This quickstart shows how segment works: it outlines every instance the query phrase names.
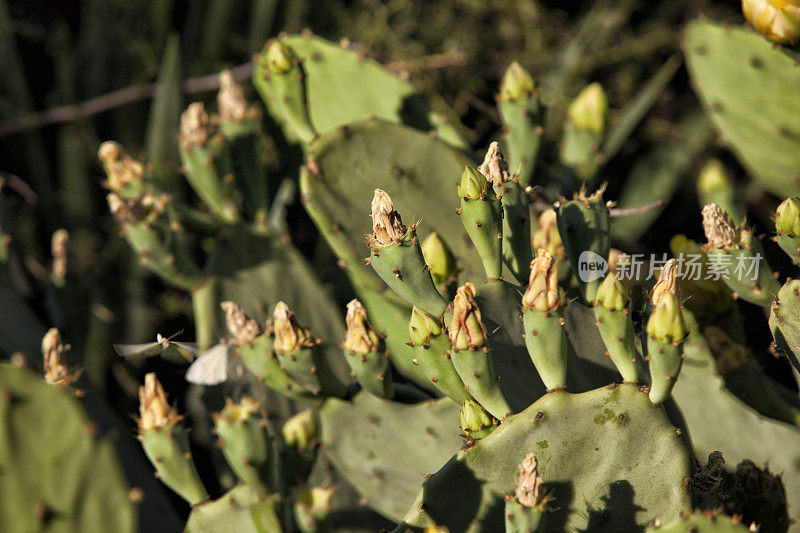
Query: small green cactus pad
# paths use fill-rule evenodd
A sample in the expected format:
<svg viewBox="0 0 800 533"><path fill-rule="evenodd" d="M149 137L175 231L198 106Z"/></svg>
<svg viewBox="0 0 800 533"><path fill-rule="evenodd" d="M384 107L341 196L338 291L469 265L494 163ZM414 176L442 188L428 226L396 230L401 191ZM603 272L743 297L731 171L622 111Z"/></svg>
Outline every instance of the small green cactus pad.
<svg viewBox="0 0 800 533"><path fill-rule="evenodd" d="M539 475L545 479L544 490L551 493L554 511L548 518L546 531L637 531L654 519L665 519L690 509L683 479L689 473L689 455L662 409L652 406L646 395L633 385L618 385L576 395L560 392L548 394L520 414L508 418L488 436L458 452L442 469L427 480L404 521L411 526L422 527L434 522L452 531L481 532L501 531L504 523L503 498L514 491L518 465L527 453L534 453L539 463Z"/></svg>
<svg viewBox="0 0 800 533"><path fill-rule="evenodd" d="M322 429L323 451L337 469L366 501L368 505L390 519L398 521L405 515L426 475L439 469L462 443L459 433L459 406L447 398L415 405L404 405L379 399L365 392L358 393L351 403L336 399L327 400L320 412Z"/></svg>
<svg viewBox="0 0 800 533"><path fill-rule="evenodd" d="M723 515L697 513L683 516L669 523L652 527L647 530L648 533L725 533L745 532L750 531L746 526L738 522L734 522L730 517Z"/></svg>
<svg viewBox="0 0 800 533"><path fill-rule="evenodd" d="M274 495L265 499L257 494L254 490L246 485L242 485L234 488L218 499L204 503L195 507L192 511L186 524L185 533L226 533L234 531L238 533L253 533L272 532L279 533L283 530L280 519L279 497Z"/></svg>
<svg viewBox="0 0 800 533"><path fill-rule="evenodd" d="M800 372L800 280L790 280L779 290L776 300L772 303L769 321L769 325L777 345L786 356L794 367Z"/></svg>
<svg viewBox="0 0 800 533"><path fill-rule="evenodd" d="M782 472L790 514L795 519L800 518L800 476L797 469L800 464L800 429L765 417L742 402L726 389L722 378L717 372L713 356L698 329L697 323L692 314L684 309L684 317L691 333L683 345L687 356L680 376L673 391L673 396L682 414L696 454L702 458L714 451L721 451L728 465L732 468L746 457L757 464L768 464L772 472Z"/></svg>
<svg viewBox="0 0 800 533"><path fill-rule="evenodd" d="M290 244L282 242L280 236L258 233L239 226L228 228L220 233L206 270L218 280L219 301L231 300L236 302L253 318L264 324L276 301L283 300L295 312L302 323L310 328L311 334L326 341L321 347L340 381L349 382L349 369L337 343L344 338L344 327L341 313L328 291L323 288L316 275L301 254ZM225 320L218 320L221 332Z"/></svg>
<svg viewBox="0 0 800 533"><path fill-rule="evenodd" d="M128 498L128 488L111 444L106 438L93 436L95 429L72 392L48 384L31 372L0 363L0 497L0 523L4 530L19 532L60 531L99 531L136 532L135 512Z"/></svg>
<svg viewBox="0 0 800 533"><path fill-rule="evenodd" d="M456 147L465 148L464 142L454 128L433 111L411 83L399 79L376 62L349 48L341 46L314 35L290 35L281 39L282 44L290 48L301 62L305 101L309 103L308 114L313 128L318 135L342 125L361 120L368 116L373 116L395 123L401 123L426 131L432 130L444 140ZM271 98L280 89L273 86L274 81L266 78L266 51L255 62L253 81L272 115L279 118L284 116L286 104L281 98ZM307 142L311 139L303 137L302 132L291 132ZM287 121L284 126L291 125L291 121Z"/></svg>
<svg viewBox="0 0 800 533"><path fill-rule="evenodd" d="M800 83L800 68L795 67L795 60L778 47L774 46L756 33L747 29L696 21L687 30L684 45L687 62L694 86L707 112L715 126L752 176L770 191L781 196L796 195L800 190L800 99L797 94Z"/></svg>

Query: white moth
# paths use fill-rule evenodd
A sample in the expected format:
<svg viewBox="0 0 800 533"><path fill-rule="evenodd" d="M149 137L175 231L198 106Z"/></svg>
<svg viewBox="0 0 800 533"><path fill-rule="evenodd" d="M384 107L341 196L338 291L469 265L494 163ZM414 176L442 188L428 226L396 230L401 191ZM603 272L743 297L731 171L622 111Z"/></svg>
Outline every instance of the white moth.
<svg viewBox="0 0 800 533"><path fill-rule="evenodd" d="M155 343L133 344L114 344L113 347L119 355L125 358L133 360L138 360L159 355L165 359L174 362L192 362L198 355L198 351L194 343L184 343L171 340L182 332L182 330L168 337L163 337L159 332Z"/></svg>
<svg viewBox="0 0 800 533"><path fill-rule="evenodd" d="M228 353L229 347L227 343L223 341L213 346L198 356L188 369L185 376L186 380L191 383L205 385L215 385L226 381L228 377Z"/></svg>

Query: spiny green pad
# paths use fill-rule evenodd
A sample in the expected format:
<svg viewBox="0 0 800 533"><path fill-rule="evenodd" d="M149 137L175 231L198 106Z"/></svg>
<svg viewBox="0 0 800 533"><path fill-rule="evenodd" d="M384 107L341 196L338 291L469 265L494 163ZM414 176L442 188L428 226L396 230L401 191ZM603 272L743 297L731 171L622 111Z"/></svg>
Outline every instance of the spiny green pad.
<svg viewBox="0 0 800 533"><path fill-rule="evenodd" d="M109 530L124 533L137 532L135 511L128 498L128 488L113 448L107 438L93 435L95 429L71 391L47 384L40 377L6 363L0 363L0 491L0 523L6 529L16 531L98 531Z"/></svg>
<svg viewBox="0 0 800 533"><path fill-rule="evenodd" d="M746 526L728 516L711 513L697 513L690 515L686 515L666 524L648 528L648 533L731 533L739 532L744 533L750 531Z"/></svg>
<svg viewBox="0 0 800 533"><path fill-rule="evenodd" d="M469 237L482 260L486 276L490 279L500 279L502 275L502 212L499 198L482 173L468 165L464 168L458 190L460 201L459 215Z"/></svg>
<svg viewBox="0 0 800 533"><path fill-rule="evenodd" d="M511 172L516 174L519 170L519 181L523 186L531 183L534 175L536 161L543 132L543 115L533 77L518 63L513 61L504 74L497 99L497 106L505 132L503 138Z"/></svg>
<svg viewBox="0 0 800 533"><path fill-rule="evenodd" d="M239 350L244 366L259 380L276 392L292 397L308 397L313 396L311 392L291 380L285 370L281 368L280 363L271 348L272 344L271 336L265 335L258 336L252 344L243 346Z"/></svg>
<svg viewBox="0 0 800 533"><path fill-rule="evenodd" d="M366 501L368 505L390 519L400 521L412 502L425 475L440 468L462 443L458 426L459 406L447 399L411 405L388 402L362 392L356 395L352 403L336 399L328 400L321 409L323 451L337 469Z"/></svg>
<svg viewBox="0 0 800 533"><path fill-rule="evenodd" d="M235 487L217 500L207 502L193 508L186 525L185 532L190 533L225 533L231 531L246 533L279 532L283 531L280 518L281 514L279 495L273 495L265 499L249 486L242 485Z"/></svg>
<svg viewBox="0 0 800 533"><path fill-rule="evenodd" d="M685 55L694 86L708 115L719 132L752 176L770 191L781 196L796 195L800 189L800 101L797 97L797 89L800 84L800 72L791 56L750 30L733 26L726 26L705 22L694 22L687 30L684 43Z"/></svg>
<svg viewBox="0 0 800 533"><path fill-rule="evenodd" d="M458 453L439 471L426 481L404 521L411 526L422 527L434 522L453 531L492 532L503 530L503 497L513 492L518 465L527 453L534 453L538 461L538 471L545 481L543 488L552 492L554 510L552 530L629 531L639 529L654 519L664 520L690 509L683 479L689 473L689 455L661 409L651 405L646 395L632 385L619 385L576 395L560 392L546 395L523 412L508 418L490 435Z"/></svg>
<svg viewBox="0 0 800 533"><path fill-rule="evenodd" d="M636 382L638 378L636 364L636 339L632 319L628 308L629 298L624 288L614 273L610 272L606 277L598 290L597 299L594 305L594 311L598 329L605 345L609 356L619 371L625 382Z"/></svg>
<svg viewBox="0 0 800 533"><path fill-rule="evenodd" d="M289 50L290 60L283 76L268 66L271 45L256 59L253 81L271 113L283 122L283 126L296 138L308 143L314 133L323 134L337 127L372 116L392 122L401 123L426 131L432 130L449 143L458 147L465 147L464 143L454 128L433 112L411 83L400 80L374 61L344 46L340 46L317 36L305 35L288 35L279 39L279 44ZM293 79L296 84L296 89L289 94L281 84L288 85ZM301 104L290 106L292 98L298 99ZM290 97L286 102L284 96ZM304 111L307 102L308 110Z"/></svg>
<svg viewBox="0 0 800 533"><path fill-rule="evenodd" d="M474 349L458 350L452 349L451 354L453 365L470 395L474 398L496 418L501 419L510 413L511 409L503 396L493 367L492 356L487 350Z"/></svg>
<svg viewBox="0 0 800 533"><path fill-rule="evenodd" d="M775 342L798 372L800 372L800 314L800 280L789 280L779 290L776 298L771 307L769 323Z"/></svg>
<svg viewBox="0 0 800 533"><path fill-rule="evenodd" d="M525 507L513 500L508 500L505 504L504 514L505 516L505 533L537 533L546 531L546 518L547 514L543 511L534 507Z"/></svg>
<svg viewBox="0 0 800 533"><path fill-rule="evenodd" d="M172 424L167 426L146 431L141 436L142 446L146 454L157 470L161 481L193 505L207 499L208 495L200 479L191 456L187 432L180 424Z"/></svg>

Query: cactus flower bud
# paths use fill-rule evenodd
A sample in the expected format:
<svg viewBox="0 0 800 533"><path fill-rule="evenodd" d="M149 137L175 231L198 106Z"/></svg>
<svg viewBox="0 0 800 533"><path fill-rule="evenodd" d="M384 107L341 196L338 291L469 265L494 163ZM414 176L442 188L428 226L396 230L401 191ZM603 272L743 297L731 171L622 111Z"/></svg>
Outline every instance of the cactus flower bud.
<svg viewBox="0 0 800 533"><path fill-rule="evenodd" d="M63 229L58 229L53 234L51 240L52 270L52 275L57 278L63 278L67 275L69 268L69 251L68 247L69 239L69 234L67 230Z"/></svg>
<svg viewBox="0 0 800 533"><path fill-rule="evenodd" d="M488 413L479 403L469 397L463 403L460 413L460 426L464 432L468 437L481 438L487 435L497 424L497 420Z"/></svg>
<svg viewBox="0 0 800 533"><path fill-rule="evenodd" d="M98 156L104 166L107 176L104 186L113 191L118 191L133 183L138 183L143 181L144 177L144 167L142 163L130 157L119 143L112 141L107 141L100 145L98 152Z"/></svg>
<svg viewBox="0 0 800 533"><path fill-rule="evenodd" d="M318 486L314 486L306 490L300 491L297 497L297 505L302 508L302 514L308 518L312 518L316 522L323 520L327 517L331 509L331 500L335 489Z"/></svg>
<svg viewBox="0 0 800 533"><path fill-rule="evenodd" d="M538 462L533 453L528 453L518 467L519 476L515 489L515 500L524 507L537 508L544 504L547 498L542 493L541 486L544 480L538 476Z"/></svg>
<svg viewBox="0 0 800 533"><path fill-rule="evenodd" d="M458 196L468 200L478 200L483 198L488 188L488 182L485 176L480 172L469 166L465 166L462 176L461 181L458 186Z"/></svg>
<svg viewBox="0 0 800 533"><path fill-rule="evenodd" d="M274 348L281 352L292 352L298 349L311 345L312 342L309 330L299 325L295 315L283 301L279 301L276 305L273 314L274 342Z"/></svg>
<svg viewBox="0 0 800 533"><path fill-rule="evenodd" d="M499 98L502 100L516 100L531 95L535 89L535 82L530 73L514 60L509 66L505 72L502 79L499 92Z"/></svg>
<svg viewBox="0 0 800 533"><path fill-rule="evenodd" d="M388 245L400 239L407 233L408 229L402 222L401 217L396 210L395 212L392 200L388 193L376 187L374 192L373 199L371 203L371 214L373 231L372 236L377 244L384 245Z"/></svg>
<svg viewBox="0 0 800 533"><path fill-rule="evenodd" d="M667 261L662 267L658 279L653 288L651 296L651 302L654 308L657 307L665 294L669 293L677 295L677 287L676 283L678 266L677 262L674 258Z"/></svg>
<svg viewBox="0 0 800 533"><path fill-rule="evenodd" d="M77 377L77 374L71 374L65 356L68 346L64 345L58 328L52 328L43 336L41 348L44 360L44 380L51 384L58 384L62 383L67 384Z"/></svg>
<svg viewBox="0 0 800 533"><path fill-rule="evenodd" d="M239 403L235 402L230 398L226 399L224 407L217 416L229 424L239 423L246 420L260 411L260 403L248 397L243 397Z"/></svg>
<svg viewBox="0 0 800 533"><path fill-rule="evenodd" d="M186 148L205 145L215 132L209 115L205 110L203 102L194 102L189 105L185 111L181 114L179 139Z"/></svg>
<svg viewBox="0 0 800 533"><path fill-rule="evenodd" d="M423 241L421 246L424 259L426 263L430 268L431 275L437 285L441 285L455 279L457 273L457 269L455 259L451 251L445 242L441 238L437 232L432 232Z"/></svg>
<svg viewBox="0 0 800 533"><path fill-rule="evenodd" d="M140 196L125 199L116 193L112 192L107 195L107 202L111 213L120 224L135 224L139 222L143 215L143 208Z"/></svg>
<svg viewBox="0 0 800 533"><path fill-rule="evenodd" d="M731 223L726 213L720 207L715 204L707 204L702 208L703 227L708 243L709 249L724 249L736 245L737 235L737 230Z"/></svg>
<svg viewBox="0 0 800 533"><path fill-rule="evenodd" d="M546 249L557 259L566 259L563 243L561 240L557 225L557 215L554 209L545 209L539 216L537 229L532 236L532 245L533 249Z"/></svg>
<svg viewBox="0 0 800 533"><path fill-rule="evenodd" d="M629 299L624 287L613 271L610 270L598 289L596 299L597 305L602 305L607 308L616 311L623 311L627 306Z"/></svg>
<svg viewBox="0 0 800 533"><path fill-rule="evenodd" d="M745 18L753 25L757 32L773 43L782 44L795 44L800 38L800 1L796 0L742 0L742 7Z"/></svg>
<svg viewBox="0 0 800 533"><path fill-rule="evenodd" d="M792 236L800 236L800 198L796 197L786 198L778 207L776 213L775 224L776 230L779 234L782 233Z"/></svg>
<svg viewBox="0 0 800 533"><path fill-rule="evenodd" d="M281 74L291 70L295 59L293 52L279 40L275 39L269 42L266 55L267 67L272 73Z"/></svg>
<svg viewBox="0 0 800 533"><path fill-rule="evenodd" d="M219 305L225 313L226 326L228 330L233 336L235 342L241 346L250 345L260 333L260 329L258 323L254 320L249 318L243 310L234 301L224 301Z"/></svg>
<svg viewBox="0 0 800 533"><path fill-rule="evenodd" d="M307 409L288 419L283 426L282 431L283 438L286 444L291 447L302 450L314 445L318 437L318 429L316 419L312 409Z"/></svg>
<svg viewBox="0 0 800 533"><path fill-rule="evenodd" d="M648 321L646 329L648 334L656 339L674 344L682 341L686 335L686 329L682 316L678 296L673 292L664 292Z"/></svg>
<svg viewBox="0 0 800 533"><path fill-rule="evenodd" d="M479 166L479 170L493 186L497 187L510 180L511 178L508 164L496 141L491 143L485 155L483 163Z"/></svg>
<svg viewBox="0 0 800 533"><path fill-rule="evenodd" d="M239 123L244 119L247 111L247 106L241 86L237 83L232 74L229 70L223 70L219 75L220 88L217 97L218 108L220 117L224 120L230 120Z"/></svg>
<svg viewBox="0 0 800 533"><path fill-rule="evenodd" d="M442 333L442 329L440 321L426 312L414 306L412 310L409 325L409 336L412 342L416 344L420 344L424 345L428 343L431 337L437 337Z"/></svg>
<svg viewBox="0 0 800 533"><path fill-rule="evenodd" d="M453 315L449 330L449 341L458 350L469 350L481 348L487 341L487 331L482 321L480 311L475 300L476 290L472 283L469 282L458 288L453 303Z"/></svg>
<svg viewBox="0 0 800 533"><path fill-rule="evenodd" d="M536 309L545 313L558 310L565 304L565 293L558 285L558 272L557 263L552 254L544 249L538 249L538 255L531 263L531 269L528 287L525 291L522 298L523 310Z"/></svg>
<svg viewBox="0 0 800 533"><path fill-rule="evenodd" d="M346 323L347 328L344 348L352 353L365 354L379 350L380 338L367 317L365 308L358 299L354 299L347 304Z"/></svg>
<svg viewBox="0 0 800 533"><path fill-rule="evenodd" d="M718 190L732 187L731 179L721 161L717 159L711 159L703 166L698 176L697 183L697 189L700 194L710 194Z"/></svg>
<svg viewBox="0 0 800 533"><path fill-rule="evenodd" d="M581 91L568 108L568 116L577 129L591 130L596 133L601 133L605 130L608 111L608 103L607 98L602 86L598 83L592 83Z"/></svg>
<svg viewBox="0 0 800 533"><path fill-rule="evenodd" d="M155 373L152 372L145 375L145 380L144 385L139 387L140 417L138 421L139 429L140 433L156 430L177 422L180 418L175 410L168 404L165 392Z"/></svg>

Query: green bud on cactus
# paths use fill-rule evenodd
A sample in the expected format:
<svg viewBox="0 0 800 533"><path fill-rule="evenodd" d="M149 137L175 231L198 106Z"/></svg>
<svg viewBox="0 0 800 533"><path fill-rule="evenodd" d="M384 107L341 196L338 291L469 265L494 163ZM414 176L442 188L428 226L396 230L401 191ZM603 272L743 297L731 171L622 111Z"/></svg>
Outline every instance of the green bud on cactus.
<svg viewBox="0 0 800 533"><path fill-rule="evenodd" d="M293 416L286 421L282 429L282 434L284 441L288 446L301 450L305 450L315 445L318 438L318 428L316 418L313 410L309 408Z"/></svg>
<svg viewBox="0 0 800 533"><path fill-rule="evenodd" d="M343 346L346 361L351 369L351 376L355 377L362 387L378 397L391 398L394 393L391 377L391 371L387 352L384 348L382 340L368 319L365 308L358 299L354 299L347 304L346 323L347 327L345 340Z"/></svg>
<svg viewBox="0 0 800 533"><path fill-rule="evenodd" d="M663 267L661 276L653 289L651 300L654 309L648 320L646 330L649 335L664 342L677 343L682 342L686 335L686 327L681 312L681 308L676 288L675 273L677 266L672 259Z"/></svg>
<svg viewBox="0 0 800 533"><path fill-rule="evenodd" d="M717 159L711 159L703 166L698 176L697 183L698 192L702 194L709 194L718 189L723 188L728 188L731 184L731 180L722 163Z"/></svg>
<svg viewBox="0 0 800 533"><path fill-rule="evenodd" d="M532 261L529 282L522 298L523 311L530 309L535 309L544 313L552 311L558 311L565 304L565 293L558 285L558 268L557 263L553 256L548 250L540 249L537 258Z"/></svg>
<svg viewBox="0 0 800 533"><path fill-rule="evenodd" d="M800 236L800 198L796 197L790 197L783 201L777 208L775 220L775 227L778 234L787 234L790 236Z"/></svg>
<svg viewBox="0 0 800 533"><path fill-rule="evenodd" d="M771 42L784 45L796 43L800 38L800 3L796 0L742 0L742 7L745 17L761 35Z"/></svg>
<svg viewBox="0 0 800 533"><path fill-rule="evenodd" d="M531 74L517 62L513 61L509 66L505 72L502 79L499 92L499 99L504 100L515 100L532 95L535 90L535 81Z"/></svg>
<svg viewBox="0 0 800 533"><path fill-rule="evenodd" d="M497 425L497 420L488 413L480 404L473 400L468 398L463 402L460 413L460 427L469 438L478 439L485 437L494 430Z"/></svg>
<svg viewBox="0 0 800 533"><path fill-rule="evenodd" d="M453 314L448 333L451 345L457 350L474 350L483 347L487 340L487 332L481 318L481 313L475 301L476 291L472 283L468 282L457 289L456 295L453 301Z"/></svg>
<svg viewBox="0 0 800 533"><path fill-rule="evenodd" d="M469 166L465 166L462 176L461 181L458 186L458 195L462 198L470 200L478 200L483 199L488 192L489 186L488 181L484 175L479 171Z"/></svg>
<svg viewBox="0 0 800 533"><path fill-rule="evenodd" d="M442 327L439 320L415 306L412 309L409 325L409 336L412 343L417 344L424 345L428 343L431 337L436 337L442 334Z"/></svg>
<svg viewBox="0 0 800 533"><path fill-rule="evenodd" d="M548 251L557 259L561 260L566 259L566 254L562 243L557 224L557 215L554 209L549 208L541 212L538 219L537 229L532 236L532 248L535 250L544 249Z"/></svg>
<svg viewBox="0 0 800 533"><path fill-rule="evenodd" d="M294 511L295 521L299 530L303 533L319 533L328 530L325 523L331 511L331 500L334 492L333 488L316 486L299 492L294 507Z"/></svg>
<svg viewBox="0 0 800 533"><path fill-rule="evenodd" d="M435 283L440 289L456 278L457 270L455 259L450 249L437 232L432 232L423 241L421 246L424 259L426 263L430 268L431 274Z"/></svg>
<svg viewBox="0 0 800 533"><path fill-rule="evenodd" d="M569 107L567 112L569 118L577 129L589 130L596 133L601 133L605 130L608 111L608 103L607 98L602 86L598 83L592 83L581 91Z"/></svg>
<svg viewBox="0 0 800 533"><path fill-rule="evenodd" d="M629 299L626 291L614 272L609 272L598 289L596 303L614 311L623 311L627 306Z"/></svg>
<svg viewBox="0 0 800 533"><path fill-rule="evenodd" d="M295 59L294 53L278 39L274 39L267 45L266 60L268 69L273 73L277 74L281 74L291 70Z"/></svg>

